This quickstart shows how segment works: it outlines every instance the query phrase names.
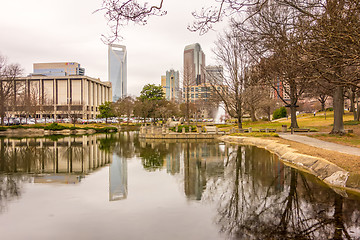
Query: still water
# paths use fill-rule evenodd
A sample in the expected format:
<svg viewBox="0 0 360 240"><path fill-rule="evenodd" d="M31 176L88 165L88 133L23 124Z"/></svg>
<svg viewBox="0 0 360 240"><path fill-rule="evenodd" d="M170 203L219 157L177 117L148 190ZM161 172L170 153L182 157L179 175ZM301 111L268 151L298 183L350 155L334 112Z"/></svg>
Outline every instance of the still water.
<svg viewBox="0 0 360 240"><path fill-rule="evenodd" d="M360 239L360 198L344 191L334 191L313 177L283 165L276 156L255 147L230 145L213 141L172 141L140 140L136 132L123 132L110 135L99 135L53 139L43 138L14 139L2 138L0 147L0 239L184 239L345 239Z"/></svg>

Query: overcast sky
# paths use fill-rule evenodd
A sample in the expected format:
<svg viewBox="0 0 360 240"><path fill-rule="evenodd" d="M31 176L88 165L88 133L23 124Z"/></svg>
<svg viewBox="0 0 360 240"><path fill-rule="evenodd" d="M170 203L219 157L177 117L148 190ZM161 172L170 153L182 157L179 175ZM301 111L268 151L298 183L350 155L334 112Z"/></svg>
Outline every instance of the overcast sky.
<svg viewBox="0 0 360 240"><path fill-rule="evenodd" d="M0 53L8 58L9 63L19 63L24 69L25 76L32 72L32 64L38 62L79 62L85 69L86 75L106 81L108 80L107 65L107 47L101 40L101 35L108 32L108 28L102 12L92 13L101 6L102 0L13 0L9 1L1 1L0 16ZM221 27L226 23L216 26L217 32L213 31L201 36L186 29L187 25L192 22L191 12L213 2L208 0L165 0L164 9L168 11L168 15L161 17L154 17L150 19L148 24L144 26L139 26L131 24L122 30L123 40L117 44L126 45L128 54L128 93L132 95L138 95L144 85L148 83L160 84L161 75L171 68L182 71L183 59L183 50L186 45L199 42L206 55L206 64L216 64L212 52L216 38L223 31Z"/></svg>

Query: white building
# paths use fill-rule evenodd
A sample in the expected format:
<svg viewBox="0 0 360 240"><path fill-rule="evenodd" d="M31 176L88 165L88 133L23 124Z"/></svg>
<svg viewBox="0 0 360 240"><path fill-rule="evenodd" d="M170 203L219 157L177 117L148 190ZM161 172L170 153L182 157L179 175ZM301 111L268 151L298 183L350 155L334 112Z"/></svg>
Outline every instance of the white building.
<svg viewBox="0 0 360 240"><path fill-rule="evenodd" d="M80 118L86 119L95 118L99 113L99 106L108 101L112 101L112 90L110 82L102 82L98 79L93 78L86 76L34 76L17 78L14 80L14 97L14 104L8 104L7 112L14 116L19 116L27 113L39 117L65 118L72 114L76 114ZM29 107L33 110L28 111Z"/></svg>
<svg viewBox="0 0 360 240"><path fill-rule="evenodd" d="M110 44L108 46L108 70L109 80L112 84L112 97L113 101L117 101L118 99L127 95L127 54L126 47L122 45Z"/></svg>

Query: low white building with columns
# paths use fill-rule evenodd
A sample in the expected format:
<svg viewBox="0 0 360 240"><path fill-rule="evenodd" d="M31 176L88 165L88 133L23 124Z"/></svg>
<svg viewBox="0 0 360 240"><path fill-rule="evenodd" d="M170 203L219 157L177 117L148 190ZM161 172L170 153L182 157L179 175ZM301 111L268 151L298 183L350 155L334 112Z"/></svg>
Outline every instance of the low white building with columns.
<svg viewBox="0 0 360 240"><path fill-rule="evenodd" d="M96 118L99 113L99 106L107 101L112 102L112 88L110 82L102 82L98 79L80 75L58 76L52 76L36 75L34 74L30 76L15 79L14 90L14 104L8 108L8 113L12 116L19 116L24 114L36 115L36 117L65 118L71 114L84 119Z"/></svg>

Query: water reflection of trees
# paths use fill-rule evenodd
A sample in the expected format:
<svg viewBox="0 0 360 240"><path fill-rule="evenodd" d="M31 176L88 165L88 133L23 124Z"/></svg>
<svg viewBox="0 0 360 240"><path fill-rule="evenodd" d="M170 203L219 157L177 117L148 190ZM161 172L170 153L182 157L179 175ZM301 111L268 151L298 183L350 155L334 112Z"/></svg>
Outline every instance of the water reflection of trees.
<svg viewBox="0 0 360 240"><path fill-rule="evenodd" d="M136 145L138 153L141 158L142 164L145 170L149 171L153 171L161 169L164 167L165 159L167 159L167 157L177 153L177 150L176 143L167 142L162 140L150 140L140 139L140 140Z"/></svg>
<svg viewBox="0 0 360 240"><path fill-rule="evenodd" d="M264 150L241 146L231 153L226 162L225 177L222 182L215 187L208 186L206 191L211 191L213 196L212 200L218 202L218 213L217 222L220 227L220 231L227 233L231 238L242 239L352 239L354 232L359 231L359 200L355 201L338 195L332 190L324 186L312 177L289 167L284 167L275 157ZM220 196L217 200L216 195Z"/></svg>

